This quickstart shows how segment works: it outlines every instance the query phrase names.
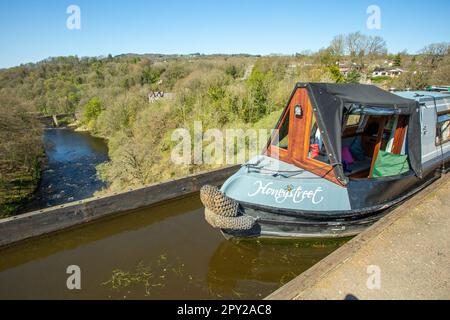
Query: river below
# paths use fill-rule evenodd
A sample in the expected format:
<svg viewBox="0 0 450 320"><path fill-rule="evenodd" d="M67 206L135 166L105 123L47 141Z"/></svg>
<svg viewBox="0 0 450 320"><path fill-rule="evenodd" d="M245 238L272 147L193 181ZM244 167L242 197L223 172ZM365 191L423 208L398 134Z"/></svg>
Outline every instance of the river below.
<svg viewBox="0 0 450 320"><path fill-rule="evenodd" d="M35 198L28 204L24 206L22 212L35 210L58 205L87 198L93 196L95 192L100 190L105 187L105 183L98 179L96 171L96 166L103 162L108 161L108 148L105 140L91 136L88 132L77 132L67 128L49 128L44 131L43 141L47 160L44 166L41 179Z"/></svg>

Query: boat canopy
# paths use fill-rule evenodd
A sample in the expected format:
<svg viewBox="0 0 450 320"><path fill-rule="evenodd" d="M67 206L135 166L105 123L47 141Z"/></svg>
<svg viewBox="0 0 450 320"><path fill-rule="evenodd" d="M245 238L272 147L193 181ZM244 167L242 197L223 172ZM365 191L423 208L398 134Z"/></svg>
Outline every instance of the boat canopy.
<svg viewBox="0 0 450 320"><path fill-rule="evenodd" d="M323 132L323 137L324 143L329 153L330 159L337 177L341 181L345 183L348 181L344 173L342 163L342 143L341 139L343 128L343 119L346 114L391 115L396 114L409 116L406 149L411 168L417 176L422 177L421 151L420 134L421 136L419 105L417 101L411 99L407 99L383 90L375 86L359 84L337 84L315 83L298 83L296 88L306 88L310 98L313 110L319 126Z"/></svg>

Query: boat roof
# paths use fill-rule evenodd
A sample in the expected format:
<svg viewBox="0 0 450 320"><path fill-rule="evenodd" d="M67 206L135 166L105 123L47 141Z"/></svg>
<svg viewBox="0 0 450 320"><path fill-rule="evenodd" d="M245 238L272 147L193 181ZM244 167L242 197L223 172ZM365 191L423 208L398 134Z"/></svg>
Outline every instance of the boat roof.
<svg viewBox="0 0 450 320"><path fill-rule="evenodd" d="M411 99L413 99L420 102L431 100L434 98L438 100L441 99L450 99L450 92L447 93L445 92L421 91L396 91L398 92L393 92L394 94L404 98Z"/></svg>
<svg viewBox="0 0 450 320"><path fill-rule="evenodd" d="M374 85L357 84L315 83L298 83L297 87L307 87L313 95L317 97L319 96L323 97L328 96L329 99L333 100L336 98L346 104L358 104L366 106L370 106L388 108L409 108L414 109L416 106L416 102L410 98L403 97L384 90Z"/></svg>

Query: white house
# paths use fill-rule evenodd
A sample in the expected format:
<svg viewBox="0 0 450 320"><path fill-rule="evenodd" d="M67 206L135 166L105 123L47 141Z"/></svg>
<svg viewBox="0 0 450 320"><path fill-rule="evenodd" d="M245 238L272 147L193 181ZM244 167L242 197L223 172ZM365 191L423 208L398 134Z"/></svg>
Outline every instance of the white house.
<svg viewBox="0 0 450 320"><path fill-rule="evenodd" d="M390 69L382 68L375 68L372 73L372 77L378 77L382 76L395 77L400 76L404 71L403 69L397 68L388 68Z"/></svg>

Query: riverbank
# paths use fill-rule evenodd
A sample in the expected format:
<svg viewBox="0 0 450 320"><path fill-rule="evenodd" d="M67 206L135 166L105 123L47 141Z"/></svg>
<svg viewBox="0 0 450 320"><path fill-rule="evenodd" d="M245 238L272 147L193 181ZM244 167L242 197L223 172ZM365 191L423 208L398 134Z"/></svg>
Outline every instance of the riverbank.
<svg viewBox="0 0 450 320"><path fill-rule="evenodd" d="M36 158L33 162L34 164L31 169L14 165L10 163L4 163L0 164L1 168L2 176L0 183L0 218L5 218L13 215L20 211L20 208L33 199L33 198L38 187L41 176L41 170L44 156Z"/></svg>
<svg viewBox="0 0 450 320"><path fill-rule="evenodd" d="M353 239L320 262L269 296L268 299L395 299L450 299L450 243L449 239L450 221L450 177L448 174L397 208L373 226Z"/></svg>

